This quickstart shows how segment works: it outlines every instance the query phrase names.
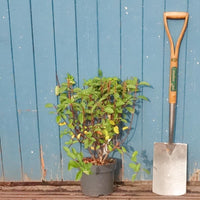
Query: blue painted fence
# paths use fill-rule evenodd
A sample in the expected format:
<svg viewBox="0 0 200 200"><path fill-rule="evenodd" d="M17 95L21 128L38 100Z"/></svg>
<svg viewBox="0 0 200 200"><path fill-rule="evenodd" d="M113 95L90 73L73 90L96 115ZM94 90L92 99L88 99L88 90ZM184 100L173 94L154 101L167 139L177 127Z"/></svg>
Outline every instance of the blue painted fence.
<svg viewBox="0 0 200 200"><path fill-rule="evenodd" d="M181 45L179 58L178 98L175 142L184 142L188 144L188 180L198 180L200 164L199 132L200 108L199 102L200 94L200 19L200 1L194 0L81 0L0 0L0 120L0 181L18 181L41 180L46 172L46 180L74 180L74 173L67 171L68 158L63 151L64 138L59 138L59 129L55 122L55 116L48 114L45 104L49 102L56 103L57 99L54 94L54 88L56 84L56 72L62 83L67 71L74 75L81 87L83 79L92 77L97 74L98 68L101 68L106 76L117 76L123 79L131 76L135 76L152 84L152 88L145 88L144 93L151 101L142 104L135 122L134 133L129 139L128 145L138 150L144 167L152 169L153 151L153 142L168 141L168 91L170 51L168 39L165 32L163 22L163 11L188 11L190 15L188 27ZM128 166L129 158L125 155L123 159L123 180L130 179L132 173ZM178 35L183 21L169 21L170 29L174 38ZM152 175L141 174L137 179L142 180L152 179Z"/></svg>

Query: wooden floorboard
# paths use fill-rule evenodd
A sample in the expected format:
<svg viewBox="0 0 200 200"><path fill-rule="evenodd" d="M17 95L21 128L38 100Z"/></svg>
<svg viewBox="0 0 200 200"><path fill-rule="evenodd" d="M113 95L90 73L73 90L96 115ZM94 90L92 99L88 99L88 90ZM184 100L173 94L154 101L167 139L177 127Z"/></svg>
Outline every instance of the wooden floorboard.
<svg viewBox="0 0 200 200"><path fill-rule="evenodd" d="M200 186L199 182L193 183L188 184L187 189L187 194L180 196L174 197L164 196L160 196L152 193L151 189L152 185L151 182L138 182L132 183L126 182L119 184L115 184L114 192L107 196L93 197L89 197L82 194L81 189L79 184L70 183L63 184L36 184L38 183L28 184L0 184L0 200L70 200L77 200L84 199L89 200L89 199L93 200L97 199L112 200L130 200L134 199L147 200L167 199L180 200L192 200L196 199L196 200L200 199Z"/></svg>

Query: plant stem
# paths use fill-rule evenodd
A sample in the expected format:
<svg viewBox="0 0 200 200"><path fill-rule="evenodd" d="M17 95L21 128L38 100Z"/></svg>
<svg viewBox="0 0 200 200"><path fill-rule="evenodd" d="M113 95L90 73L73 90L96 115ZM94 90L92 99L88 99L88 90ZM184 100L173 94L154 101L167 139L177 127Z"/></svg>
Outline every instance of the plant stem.
<svg viewBox="0 0 200 200"><path fill-rule="evenodd" d="M88 150L91 156L96 163L96 159L90 148L88 148Z"/></svg>

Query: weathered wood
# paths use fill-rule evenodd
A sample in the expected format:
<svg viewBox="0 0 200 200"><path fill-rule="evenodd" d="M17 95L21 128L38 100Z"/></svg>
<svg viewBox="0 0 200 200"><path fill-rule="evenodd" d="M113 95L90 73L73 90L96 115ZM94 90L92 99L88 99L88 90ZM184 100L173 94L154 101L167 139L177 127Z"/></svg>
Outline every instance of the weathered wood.
<svg viewBox="0 0 200 200"><path fill-rule="evenodd" d="M22 199L31 200L45 200L50 199L57 200L68 199L72 200L85 199L105 199L109 200L116 199L124 200L135 199L146 199L150 200L157 199L174 199L172 200L180 199L184 200L185 199L200 199L200 183L188 183L187 191L188 191L186 195L182 196L175 197L161 196L155 194L151 192L152 182L149 181L141 182L138 181L134 183L128 182L124 182L120 184L115 184L114 192L110 195L106 196L101 196L97 198L95 197L89 197L82 194L80 186L78 182L61 182L64 184L59 184L58 182L42 183L30 183L25 185L15 184L6 184L0 186L0 200L17 199L24 200Z"/></svg>

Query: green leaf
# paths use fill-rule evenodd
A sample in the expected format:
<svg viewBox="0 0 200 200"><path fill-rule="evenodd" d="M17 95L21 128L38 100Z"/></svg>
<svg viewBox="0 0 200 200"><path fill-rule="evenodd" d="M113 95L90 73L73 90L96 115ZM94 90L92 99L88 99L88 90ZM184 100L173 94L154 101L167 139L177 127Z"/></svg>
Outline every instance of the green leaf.
<svg viewBox="0 0 200 200"><path fill-rule="evenodd" d="M117 99L121 96L117 93L115 93L114 96L115 99Z"/></svg>
<svg viewBox="0 0 200 200"><path fill-rule="evenodd" d="M126 86L128 87L126 88L132 89L136 89L136 86L132 84L130 84Z"/></svg>
<svg viewBox="0 0 200 200"><path fill-rule="evenodd" d="M121 120L122 122L127 123L127 120L126 120L122 118Z"/></svg>
<svg viewBox="0 0 200 200"><path fill-rule="evenodd" d="M122 146L123 147L121 147L123 152L126 153L127 152L126 148Z"/></svg>
<svg viewBox="0 0 200 200"><path fill-rule="evenodd" d="M133 174L132 177L132 181L135 181L137 174Z"/></svg>
<svg viewBox="0 0 200 200"><path fill-rule="evenodd" d="M70 145L73 144L73 140L71 138L69 141L65 142L66 145Z"/></svg>
<svg viewBox="0 0 200 200"><path fill-rule="evenodd" d="M60 122L62 119L62 117L58 115L56 118L56 122L59 123L60 123Z"/></svg>
<svg viewBox="0 0 200 200"><path fill-rule="evenodd" d="M99 69L98 71L98 75L101 79L103 77L103 73L102 70Z"/></svg>
<svg viewBox="0 0 200 200"><path fill-rule="evenodd" d="M78 152L77 156L77 160L80 162L82 162L83 157L80 152L79 154Z"/></svg>
<svg viewBox="0 0 200 200"><path fill-rule="evenodd" d="M141 99L142 99L146 101L148 101L150 100L146 97L142 95L141 95L136 98Z"/></svg>
<svg viewBox="0 0 200 200"><path fill-rule="evenodd" d="M91 110L92 114L93 113L97 106L97 104L94 104L94 105Z"/></svg>
<svg viewBox="0 0 200 200"><path fill-rule="evenodd" d="M115 122L113 120L109 120L109 121L111 125L115 125Z"/></svg>
<svg viewBox="0 0 200 200"><path fill-rule="evenodd" d="M75 160L76 159L76 155L73 154L68 147L65 146L63 147L69 157Z"/></svg>
<svg viewBox="0 0 200 200"><path fill-rule="evenodd" d="M136 110L131 107L126 107L126 110L130 112L130 113L134 113L135 111Z"/></svg>
<svg viewBox="0 0 200 200"><path fill-rule="evenodd" d="M69 172L72 168L79 168L79 166L77 162L73 160L70 160L68 164L68 168Z"/></svg>
<svg viewBox="0 0 200 200"><path fill-rule="evenodd" d="M83 172L81 170L77 172L76 176L75 180L76 178L76 181L80 180L82 176Z"/></svg>
<svg viewBox="0 0 200 200"><path fill-rule="evenodd" d="M84 142L84 147L86 150L89 146L89 140L87 138Z"/></svg>
<svg viewBox="0 0 200 200"><path fill-rule="evenodd" d="M122 100L119 100L116 102L116 106L119 107L125 104Z"/></svg>
<svg viewBox="0 0 200 200"><path fill-rule="evenodd" d="M61 115L62 119L67 120L67 116L64 114Z"/></svg>
<svg viewBox="0 0 200 200"><path fill-rule="evenodd" d="M74 93L82 92L81 91L81 89L79 88L75 88L73 89Z"/></svg>
<svg viewBox="0 0 200 200"><path fill-rule="evenodd" d="M50 111L49 114L55 114L57 112L53 111Z"/></svg>
<svg viewBox="0 0 200 200"><path fill-rule="evenodd" d="M85 113L90 114L92 114L92 111L88 109L87 110L86 108ZM91 116L86 116L89 117Z"/></svg>
<svg viewBox="0 0 200 200"><path fill-rule="evenodd" d="M90 175L91 174L91 170L85 170L83 171L86 175Z"/></svg>
<svg viewBox="0 0 200 200"><path fill-rule="evenodd" d="M46 109L47 108L51 108L55 106L54 105L50 103L49 103L45 104Z"/></svg>
<svg viewBox="0 0 200 200"><path fill-rule="evenodd" d="M65 92L67 89L67 87L63 85L59 88L58 92L61 93Z"/></svg>
<svg viewBox="0 0 200 200"><path fill-rule="evenodd" d="M136 167L135 172L139 172L141 167L141 164L140 163L136 165Z"/></svg>
<svg viewBox="0 0 200 200"><path fill-rule="evenodd" d="M71 122L70 124L69 122L68 126L70 129L74 129L74 127Z"/></svg>
<svg viewBox="0 0 200 200"><path fill-rule="evenodd" d="M111 152L113 149L111 145L108 145L108 150Z"/></svg>
<svg viewBox="0 0 200 200"><path fill-rule="evenodd" d="M131 159L133 162L137 162L137 159L138 151L134 151L132 155Z"/></svg>
<svg viewBox="0 0 200 200"><path fill-rule="evenodd" d="M150 171L146 169L142 169L146 174L150 175Z"/></svg>
<svg viewBox="0 0 200 200"><path fill-rule="evenodd" d="M72 154L74 153L68 152L68 154L67 154L70 158L75 159L76 159L76 155Z"/></svg>
<svg viewBox="0 0 200 200"><path fill-rule="evenodd" d="M88 104L88 107L92 107L94 105L94 101L90 101Z"/></svg>
<svg viewBox="0 0 200 200"><path fill-rule="evenodd" d="M64 146L63 148L67 154L71 153L70 149L68 147Z"/></svg>
<svg viewBox="0 0 200 200"><path fill-rule="evenodd" d="M62 148L64 149L66 153L67 153L71 150L67 147L65 146Z"/></svg>
<svg viewBox="0 0 200 200"><path fill-rule="evenodd" d="M140 171L141 164L130 163L129 166L129 167L133 169L134 173L135 171L136 173Z"/></svg>
<svg viewBox="0 0 200 200"><path fill-rule="evenodd" d="M92 173L91 170L91 168L93 164L92 163L88 163L87 165L87 169L90 171L90 175Z"/></svg>
<svg viewBox="0 0 200 200"><path fill-rule="evenodd" d="M121 149L117 149L120 154L123 154L123 151Z"/></svg>
<svg viewBox="0 0 200 200"><path fill-rule="evenodd" d="M139 83L139 85L150 86L150 84L148 82L142 81Z"/></svg>
<svg viewBox="0 0 200 200"><path fill-rule="evenodd" d="M83 112L79 113L78 118L81 124L83 124L83 113L81 113Z"/></svg>
<svg viewBox="0 0 200 200"><path fill-rule="evenodd" d="M91 147L93 145L95 138L94 140L90 140L88 144L88 147ZM91 137L91 139L92 139L92 138Z"/></svg>
<svg viewBox="0 0 200 200"><path fill-rule="evenodd" d="M106 112L110 114L114 113L113 109L109 106L108 105L105 109L105 113Z"/></svg>
<svg viewBox="0 0 200 200"><path fill-rule="evenodd" d="M137 164L133 163L130 163L129 166L131 168L135 171L136 171Z"/></svg>
<svg viewBox="0 0 200 200"><path fill-rule="evenodd" d="M100 147L100 145L97 145L96 148L97 151Z"/></svg>
<svg viewBox="0 0 200 200"><path fill-rule="evenodd" d="M72 111L68 110L65 110L65 114L72 116Z"/></svg>
<svg viewBox="0 0 200 200"><path fill-rule="evenodd" d="M72 152L75 156L77 153L77 152L75 148L72 148Z"/></svg>

